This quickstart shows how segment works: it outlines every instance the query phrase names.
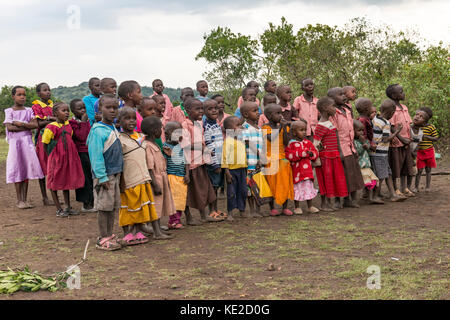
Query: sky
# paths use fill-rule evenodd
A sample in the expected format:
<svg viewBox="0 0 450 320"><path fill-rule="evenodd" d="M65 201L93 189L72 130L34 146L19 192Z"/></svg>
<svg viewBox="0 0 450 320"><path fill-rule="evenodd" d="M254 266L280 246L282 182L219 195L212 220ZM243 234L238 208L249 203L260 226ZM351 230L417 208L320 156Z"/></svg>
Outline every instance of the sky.
<svg viewBox="0 0 450 320"><path fill-rule="evenodd" d="M429 43L436 44L441 41L448 45L450 41L450 25L448 17L450 10L450 0L415 0L411 1L367 0L321 0L317 1L263 0L259 1L217 0L168 0L164 2L151 0L130 0L126 1L112 0L0 0L0 85L22 85L33 86L40 82L48 82L51 87L76 85L93 77L113 77L119 82L132 79L143 85L151 85L152 79L161 78L166 87L179 87L194 86L208 67L204 60L195 60L203 45L203 35L218 26L228 27L234 32L256 37L268 27L268 23L280 24L282 15L297 29L310 24L324 24L342 26L352 18L366 16L371 22L389 24L396 30L415 29Z"/></svg>

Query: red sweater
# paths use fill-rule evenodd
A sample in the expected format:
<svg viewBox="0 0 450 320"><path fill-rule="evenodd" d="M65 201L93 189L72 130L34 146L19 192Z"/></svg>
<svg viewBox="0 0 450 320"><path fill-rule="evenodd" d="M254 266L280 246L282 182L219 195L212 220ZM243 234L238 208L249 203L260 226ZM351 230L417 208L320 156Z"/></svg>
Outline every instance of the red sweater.
<svg viewBox="0 0 450 320"><path fill-rule="evenodd" d="M286 159L288 159L291 163L294 184L298 183L305 180L314 180L313 168L311 162L318 158L319 154L313 143L306 139L301 141L291 140L285 150ZM308 152L310 150L313 154L311 157Z"/></svg>

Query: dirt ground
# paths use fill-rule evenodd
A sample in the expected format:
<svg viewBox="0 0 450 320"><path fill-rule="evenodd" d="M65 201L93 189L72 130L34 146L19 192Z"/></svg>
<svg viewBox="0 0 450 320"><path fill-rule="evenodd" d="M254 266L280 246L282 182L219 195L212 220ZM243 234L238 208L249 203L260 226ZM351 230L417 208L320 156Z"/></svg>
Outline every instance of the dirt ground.
<svg viewBox="0 0 450 320"><path fill-rule="evenodd" d="M0 299L309 299L449 299L449 247L450 175L433 176L432 193L422 192L402 203L373 206L364 205L359 209L347 209L332 213L306 214L302 216L237 219L233 222L211 223L174 231L176 238L166 241L151 241L147 244L129 247L115 252L106 252L95 249L95 241L98 231L96 214L87 214L63 219L55 217L55 207L42 207L37 180L30 183L29 196L36 207L29 210L20 210L15 207L15 191L12 185L0 184L0 244L0 270L30 266L31 270L47 275L62 271L81 260L86 242L90 239L87 260L81 264L81 290L64 289L53 293L42 291L32 293L18 292L12 295L0 295ZM381 274L381 290L369 290L366 285L369 274L366 269L371 265L379 266ZM450 171L450 162L440 162L439 171ZM5 162L0 164L0 180L5 181ZM223 210L227 206L222 198L218 204ZM116 234L123 235L116 222ZM81 205L73 202L77 210Z"/></svg>

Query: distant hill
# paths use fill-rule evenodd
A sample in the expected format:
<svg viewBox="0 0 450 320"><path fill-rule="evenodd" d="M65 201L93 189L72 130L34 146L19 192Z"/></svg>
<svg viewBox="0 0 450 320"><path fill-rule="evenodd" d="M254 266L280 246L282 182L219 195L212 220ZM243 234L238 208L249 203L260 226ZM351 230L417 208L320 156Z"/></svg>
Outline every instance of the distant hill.
<svg viewBox="0 0 450 320"><path fill-rule="evenodd" d="M69 103L72 99L81 98L85 96L90 94L90 91L88 87L88 82L83 82L77 86L67 87L63 86L59 86L51 89L52 95L58 100L65 101L63 102ZM173 89L175 88L165 88L164 93L167 94L174 105L179 105L179 103L181 92L181 88ZM143 96L148 96L153 94L153 88L146 86L142 86L142 92Z"/></svg>

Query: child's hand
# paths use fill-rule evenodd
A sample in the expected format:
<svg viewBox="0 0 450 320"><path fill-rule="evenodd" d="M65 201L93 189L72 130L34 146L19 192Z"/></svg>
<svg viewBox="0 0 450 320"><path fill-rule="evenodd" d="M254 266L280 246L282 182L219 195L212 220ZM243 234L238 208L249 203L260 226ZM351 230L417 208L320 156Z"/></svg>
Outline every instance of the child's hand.
<svg viewBox="0 0 450 320"><path fill-rule="evenodd" d="M399 132L403 129L403 125L401 123L396 126L396 131Z"/></svg>
<svg viewBox="0 0 450 320"><path fill-rule="evenodd" d="M376 145L371 145L370 148L371 151L375 152L377 148Z"/></svg>
<svg viewBox="0 0 450 320"><path fill-rule="evenodd" d="M231 184L233 180L231 173L227 170L225 174L226 178L228 184Z"/></svg>
<svg viewBox="0 0 450 320"><path fill-rule="evenodd" d="M172 155L172 150L171 148L167 146L163 146L163 151L167 156L171 157Z"/></svg>
<svg viewBox="0 0 450 320"><path fill-rule="evenodd" d="M87 113L84 113L82 117L81 116L81 121L85 122L89 121L89 119Z"/></svg>
<svg viewBox="0 0 450 320"><path fill-rule="evenodd" d="M105 181L107 182L100 183L97 185L101 188L105 188L103 189L109 190L110 186L109 188L109 181Z"/></svg>
<svg viewBox="0 0 450 320"><path fill-rule="evenodd" d="M361 146L366 150L369 150L370 148L369 144L365 143Z"/></svg>
<svg viewBox="0 0 450 320"><path fill-rule="evenodd" d="M187 186L190 182L190 180L189 173L187 173L184 177L184 182Z"/></svg>
<svg viewBox="0 0 450 320"><path fill-rule="evenodd" d="M221 170L221 168L218 168L214 170L215 175L216 174L220 174Z"/></svg>
<svg viewBox="0 0 450 320"><path fill-rule="evenodd" d="M22 127L23 126L23 122L19 121L13 121L12 124L13 125L17 127Z"/></svg>
<svg viewBox="0 0 450 320"><path fill-rule="evenodd" d="M153 189L154 195L161 195L162 193L162 191L159 185L155 182L153 184Z"/></svg>
<svg viewBox="0 0 450 320"><path fill-rule="evenodd" d="M314 155L314 153L312 151L308 150L308 152L307 152L310 157L313 157Z"/></svg>

